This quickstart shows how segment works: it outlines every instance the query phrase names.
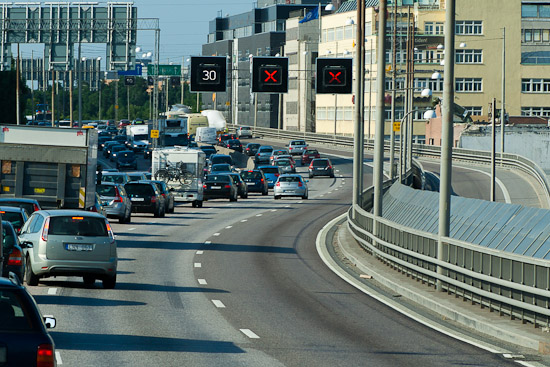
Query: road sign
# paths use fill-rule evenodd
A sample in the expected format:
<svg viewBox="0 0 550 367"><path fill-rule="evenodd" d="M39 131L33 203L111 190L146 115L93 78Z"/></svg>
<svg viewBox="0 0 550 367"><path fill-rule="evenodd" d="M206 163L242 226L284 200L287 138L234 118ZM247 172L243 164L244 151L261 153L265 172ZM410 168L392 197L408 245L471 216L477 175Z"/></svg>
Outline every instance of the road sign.
<svg viewBox="0 0 550 367"><path fill-rule="evenodd" d="M252 57L252 92L257 93L288 93L288 58L284 57Z"/></svg>
<svg viewBox="0 0 550 367"><path fill-rule="evenodd" d="M401 123L399 121L395 121L394 123L393 121L393 130L394 132L398 132L400 131L400 127Z"/></svg>
<svg viewBox="0 0 550 367"><path fill-rule="evenodd" d="M151 138L159 138L159 130L151 130L150 133Z"/></svg>
<svg viewBox="0 0 550 367"><path fill-rule="evenodd" d="M316 83L316 94L350 94L352 91L352 58L317 58L316 65L317 74Z"/></svg>
<svg viewBox="0 0 550 367"><path fill-rule="evenodd" d="M181 65L164 65L148 64L147 67L147 74L150 75L173 76L180 76L181 74Z"/></svg>
<svg viewBox="0 0 550 367"><path fill-rule="evenodd" d="M141 64L137 64L134 70L120 71L118 71L118 75L121 76L138 76L142 75L142 66Z"/></svg>
<svg viewBox="0 0 550 367"><path fill-rule="evenodd" d="M227 64L227 58L222 56L214 56L210 57L191 57L190 84L190 90L193 92L226 92L226 86Z"/></svg>

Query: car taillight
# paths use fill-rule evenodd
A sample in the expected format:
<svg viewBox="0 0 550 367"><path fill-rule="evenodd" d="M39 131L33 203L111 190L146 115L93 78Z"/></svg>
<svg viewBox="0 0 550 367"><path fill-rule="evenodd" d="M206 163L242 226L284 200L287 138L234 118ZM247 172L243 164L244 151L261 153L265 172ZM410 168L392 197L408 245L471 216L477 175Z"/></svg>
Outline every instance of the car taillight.
<svg viewBox="0 0 550 367"><path fill-rule="evenodd" d="M37 361L36 366L39 367L54 367L55 365L55 356L54 352L53 345L49 344L42 344L38 346L37 355Z"/></svg>
<svg viewBox="0 0 550 367"><path fill-rule="evenodd" d="M49 228L50 218L48 217L45 222L42 233L41 238L43 241L47 241Z"/></svg>
<svg viewBox="0 0 550 367"><path fill-rule="evenodd" d="M278 173L276 173L275 176L278 177L281 175Z"/></svg>
<svg viewBox="0 0 550 367"><path fill-rule="evenodd" d="M156 200L156 196L152 196L150 201L152 202L150 203L155 203L157 199Z"/></svg>
<svg viewBox="0 0 550 367"><path fill-rule="evenodd" d="M120 193L117 187L115 187L115 191L116 197L114 200L114 202L122 202L122 197L121 199Z"/></svg>
<svg viewBox="0 0 550 367"><path fill-rule="evenodd" d="M260 153L255 154L258 156L260 156Z"/></svg>
<svg viewBox="0 0 550 367"><path fill-rule="evenodd" d="M332 169L332 165L331 167L329 164L328 169Z"/></svg>
<svg viewBox="0 0 550 367"><path fill-rule="evenodd" d="M20 249L14 248L9 256L8 261L8 265L19 266L23 265L22 264L22 258Z"/></svg>
<svg viewBox="0 0 550 367"><path fill-rule="evenodd" d="M264 182L264 179L262 177L261 182Z"/></svg>
<svg viewBox="0 0 550 367"><path fill-rule="evenodd" d="M223 187L227 189L231 188L231 185L226 185Z"/></svg>
<svg viewBox="0 0 550 367"><path fill-rule="evenodd" d="M313 169L313 164L312 162L309 166L310 169Z"/></svg>
<svg viewBox="0 0 550 367"><path fill-rule="evenodd" d="M40 209L37 204L33 204L33 210L36 211L40 210Z"/></svg>
<svg viewBox="0 0 550 367"><path fill-rule="evenodd" d="M302 182L299 182L298 185L298 187L302 187L303 186Z"/></svg>
<svg viewBox="0 0 550 367"><path fill-rule="evenodd" d="M203 184L203 189L206 189L207 187L207 185L205 184Z"/></svg>
<svg viewBox="0 0 550 367"><path fill-rule="evenodd" d="M276 186L280 187L280 182L278 182L277 181Z"/></svg>
<svg viewBox="0 0 550 367"><path fill-rule="evenodd" d="M111 227L109 222L107 220L106 222L106 226L111 243L113 243L115 240L114 234Z"/></svg>

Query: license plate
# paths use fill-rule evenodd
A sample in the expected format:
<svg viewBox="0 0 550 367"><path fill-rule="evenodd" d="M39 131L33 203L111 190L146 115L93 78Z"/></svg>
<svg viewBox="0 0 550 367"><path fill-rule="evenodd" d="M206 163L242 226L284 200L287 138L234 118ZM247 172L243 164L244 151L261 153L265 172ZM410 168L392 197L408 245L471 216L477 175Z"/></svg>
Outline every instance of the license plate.
<svg viewBox="0 0 550 367"><path fill-rule="evenodd" d="M144 201L144 198L131 198L131 201L141 202Z"/></svg>
<svg viewBox="0 0 550 367"><path fill-rule="evenodd" d="M246 185L255 185L255 183L253 182L246 182Z"/></svg>
<svg viewBox="0 0 550 367"><path fill-rule="evenodd" d="M221 187L213 186L212 185L211 189L221 189Z"/></svg>
<svg viewBox="0 0 550 367"><path fill-rule="evenodd" d="M89 244L66 244L66 249L69 251L92 251L93 249L93 245Z"/></svg>

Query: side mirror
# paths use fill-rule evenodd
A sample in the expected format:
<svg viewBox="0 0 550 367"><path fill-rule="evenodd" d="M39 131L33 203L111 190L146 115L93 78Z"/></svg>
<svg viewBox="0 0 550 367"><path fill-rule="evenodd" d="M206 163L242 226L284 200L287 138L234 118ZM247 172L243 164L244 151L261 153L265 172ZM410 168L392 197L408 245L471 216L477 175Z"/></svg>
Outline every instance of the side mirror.
<svg viewBox="0 0 550 367"><path fill-rule="evenodd" d="M56 319L52 316L48 315L43 317L44 322L47 329L51 329L56 327Z"/></svg>
<svg viewBox="0 0 550 367"><path fill-rule="evenodd" d="M307 179L304 181L307 183L310 181Z"/></svg>
<svg viewBox="0 0 550 367"><path fill-rule="evenodd" d="M34 246L32 242L28 241L25 241L21 243L21 246L24 248L33 248Z"/></svg>

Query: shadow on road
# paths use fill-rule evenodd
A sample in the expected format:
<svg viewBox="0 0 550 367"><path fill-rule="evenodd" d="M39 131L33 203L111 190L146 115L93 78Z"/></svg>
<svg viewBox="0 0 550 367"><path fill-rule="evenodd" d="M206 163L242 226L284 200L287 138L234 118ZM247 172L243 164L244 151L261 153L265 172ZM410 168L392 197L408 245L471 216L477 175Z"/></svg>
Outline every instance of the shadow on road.
<svg viewBox="0 0 550 367"><path fill-rule="evenodd" d="M118 248L130 248L153 249L176 250L191 250L208 249L208 251L246 252L269 253L296 253L295 249L287 247L266 246L260 245L230 244L225 244L213 243L207 247L202 243L169 242L130 241L124 241L122 240L118 242Z"/></svg>
<svg viewBox="0 0 550 367"><path fill-rule="evenodd" d="M244 351L231 342L190 339L182 339L166 337L158 337L134 335L108 334L75 333L65 332L51 332L57 348L69 350L108 351L164 351L183 352L206 353L244 353Z"/></svg>
<svg viewBox="0 0 550 367"><path fill-rule="evenodd" d="M60 305L69 306L88 306L97 307L120 306L143 306L147 303L133 301L115 300L96 298L80 297L53 295L35 295L34 298L38 304Z"/></svg>
<svg viewBox="0 0 550 367"><path fill-rule="evenodd" d="M115 290L147 291L162 292L168 292L197 293L231 293L227 291L219 289L211 288L188 287L165 285L154 284L140 283L127 283L117 282Z"/></svg>

